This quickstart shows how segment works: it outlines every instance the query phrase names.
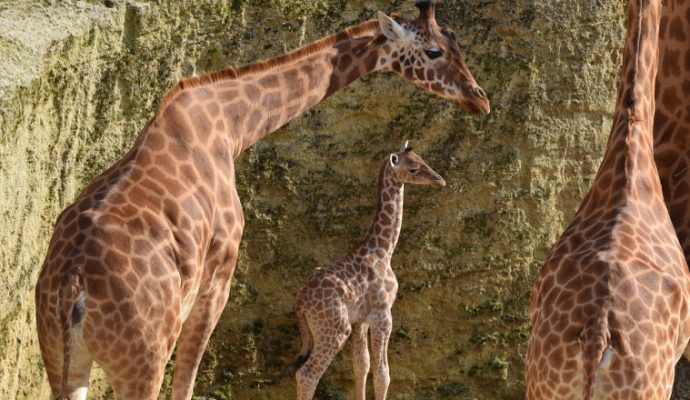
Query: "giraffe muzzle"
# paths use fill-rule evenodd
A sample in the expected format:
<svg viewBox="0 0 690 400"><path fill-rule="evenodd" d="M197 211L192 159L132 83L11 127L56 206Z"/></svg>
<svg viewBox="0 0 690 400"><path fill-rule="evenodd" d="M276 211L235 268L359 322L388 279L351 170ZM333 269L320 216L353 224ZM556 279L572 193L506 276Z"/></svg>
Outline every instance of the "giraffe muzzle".
<svg viewBox="0 0 690 400"><path fill-rule="evenodd" d="M473 90L479 98L487 99L488 100L486 93L481 87L477 86L473 89Z"/></svg>
<svg viewBox="0 0 690 400"><path fill-rule="evenodd" d="M470 85L462 87L462 95L459 102L462 107L466 112L479 115L484 114L488 114L490 111L490 103L486 93L482 88L477 85Z"/></svg>
<svg viewBox="0 0 690 400"><path fill-rule="evenodd" d="M439 175L437 174L433 176L433 184L439 186L445 186L446 184L445 180Z"/></svg>

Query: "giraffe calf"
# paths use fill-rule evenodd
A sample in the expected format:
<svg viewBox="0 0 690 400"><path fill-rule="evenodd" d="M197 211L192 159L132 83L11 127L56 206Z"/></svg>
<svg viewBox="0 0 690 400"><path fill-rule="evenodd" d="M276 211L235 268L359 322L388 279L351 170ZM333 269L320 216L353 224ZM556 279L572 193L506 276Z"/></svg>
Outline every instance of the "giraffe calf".
<svg viewBox="0 0 690 400"><path fill-rule="evenodd" d="M384 161L379 171L377 209L373 223L364 239L340 260L327 266L314 270L307 282L298 292L295 309L303 347L297 360L301 366L296 374L298 400L312 399L319 380L335 356L340 350L351 333L353 337L353 364L356 386L356 400L365 399L365 384L370 365L367 343L367 330L371 328L372 354L374 367L373 374L376 400L385 400L390 379L387 356L387 349L392 327L391 309L394 302L398 286L390 261L398 239L402 220L404 183L444 186L446 182L406 145L399 152L390 154Z"/></svg>

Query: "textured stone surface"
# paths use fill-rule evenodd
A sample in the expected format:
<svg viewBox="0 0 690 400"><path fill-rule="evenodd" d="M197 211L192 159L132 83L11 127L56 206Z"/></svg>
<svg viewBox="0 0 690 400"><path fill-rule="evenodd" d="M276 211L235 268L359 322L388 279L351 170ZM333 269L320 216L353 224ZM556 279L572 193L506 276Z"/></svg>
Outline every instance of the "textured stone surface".
<svg viewBox="0 0 690 400"><path fill-rule="evenodd" d="M293 360L300 346L292 311L293 296L311 269L342 255L365 231L374 212L376 171L380 159L407 140L449 184L443 189L407 187L403 231L393 263L400 285L390 349L391 399L517 399L522 397L524 353L528 331L527 305L531 286L546 252L574 213L597 168L609 132L623 32L623 3L616 1L579 2L512 0L444 0L436 18L457 32L469 66L492 100L492 114L481 119L466 116L458 107L421 91L391 74L373 74L343 90L246 152L238 161L238 182L247 222L231 299L203 360L195 392L199 399L278 399L294 397ZM87 183L128 149L166 91L182 76L272 57L384 11L416 15L410 1L228 1L194 2L164 2L0 2L0 216L0 380L0 399L48 398L35 335L33 288L56 216ZM323 399L350 398L353 385L348 345L326 374L318 394ZM94 374L94 399L111 397L99 372Z"/></svg>

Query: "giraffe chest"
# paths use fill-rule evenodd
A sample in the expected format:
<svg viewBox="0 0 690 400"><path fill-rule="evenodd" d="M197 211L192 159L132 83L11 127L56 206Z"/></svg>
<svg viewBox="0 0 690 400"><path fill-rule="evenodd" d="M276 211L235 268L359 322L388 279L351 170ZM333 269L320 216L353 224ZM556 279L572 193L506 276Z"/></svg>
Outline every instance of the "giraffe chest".
<svg viewBox="0 0 690 400"><path fill-rule="evenodd" d="M370 289L367 294L366 299L372 309L382 309L391 308L395 300L398 287L397 279L390 268L386 272L377 277L369 283Z"/></svg>
<svg viewBox="0 0 690 400"><path fill-rule="evenodd" d="M184 322L190 314L195 305L200 297L216 292L222 291L225 286L229 284L231 278L234 271L237 254L237 246L225 236L220 235L212 239L203 257L203 261L197 264L195 268L197 273L194 275L183 277L181 287L180 311L181 319Z"/></svg>
<svg viewBox="0 0 690 400"><path fill-rule="evenodd" d="M395 301L398 287L397 280L392 270L389 267L388 270L382 273L377 273L374 269L366 275L367 279L362 282L355 292L359 292L348 305L348 320L352 323L364 320L368 320L375 319L377 314L390 311Z"/></svg>

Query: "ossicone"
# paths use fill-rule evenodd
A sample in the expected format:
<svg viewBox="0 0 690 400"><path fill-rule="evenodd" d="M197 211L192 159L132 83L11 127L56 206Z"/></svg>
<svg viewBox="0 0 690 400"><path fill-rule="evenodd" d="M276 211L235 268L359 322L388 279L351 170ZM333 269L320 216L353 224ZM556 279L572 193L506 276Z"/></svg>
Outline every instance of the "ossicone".
<svg viewBox="0 0 690 400"><path fill-rule="evenodd" d="M420 13L419 18L422 19L434 19L436 1L432 0L415 0L415 5L419 10Z"/></svg>

